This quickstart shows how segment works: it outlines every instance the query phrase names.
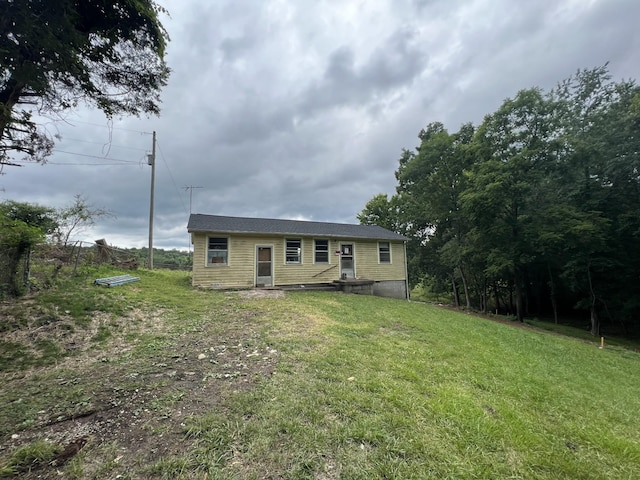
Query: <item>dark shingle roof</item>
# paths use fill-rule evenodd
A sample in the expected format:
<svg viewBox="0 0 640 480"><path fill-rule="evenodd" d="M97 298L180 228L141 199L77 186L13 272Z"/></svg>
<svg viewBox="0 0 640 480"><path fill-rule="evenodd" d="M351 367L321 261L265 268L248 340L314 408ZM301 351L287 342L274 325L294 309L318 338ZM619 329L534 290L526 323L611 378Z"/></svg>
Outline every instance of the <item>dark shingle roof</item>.
<svg viewBox="0 0 640 480"><path fill-rule="evenodd" d="M403 236L381 227L373 225L360 225L277 219L250 218L197 214L191 214L189 220L187 228L189 232L206 232L229 233L260 234L290 235L355 239L390 240L402 241L408 239Z"/></svg>

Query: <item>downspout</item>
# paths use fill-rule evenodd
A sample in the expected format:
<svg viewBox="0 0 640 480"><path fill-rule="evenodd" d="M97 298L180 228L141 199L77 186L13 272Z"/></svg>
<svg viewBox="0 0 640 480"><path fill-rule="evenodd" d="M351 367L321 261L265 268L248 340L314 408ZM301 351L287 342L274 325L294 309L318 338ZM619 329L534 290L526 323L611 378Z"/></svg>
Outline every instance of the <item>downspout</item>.
<svg viewBox="0 0 640 480"><path fill-rule="evenodd" d="M409 290L408 276L407 257L407 242L406 239L403 243L404 249L404 259L405 281L405 286L406 298L409 302L410 299Z"/></svg>

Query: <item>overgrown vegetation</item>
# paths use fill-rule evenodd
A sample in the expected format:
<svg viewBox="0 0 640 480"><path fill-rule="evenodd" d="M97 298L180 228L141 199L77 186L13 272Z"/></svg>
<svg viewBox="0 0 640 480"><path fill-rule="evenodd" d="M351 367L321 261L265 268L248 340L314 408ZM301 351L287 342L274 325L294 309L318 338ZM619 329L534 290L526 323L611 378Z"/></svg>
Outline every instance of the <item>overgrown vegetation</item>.
<svg viewBox="0 0 640 480"><path fill-rule="evenodd" d="M456 303L469 309L515 315L521 322L526 317L548 318L556 322L579 315L588 321L592 335L616 333L629 334L640 333L640 291L637 287L640 264L640 155L640 88L632 81L612 81L606 66L579 71L548 93L536 87L520 91L487 116L479 126L465 124L452 134L441 123L433 122L420 131L418 148L403 150L396 173L397 194L390 198L380 194L372 198L358 218L364 223L376 223L413 238L408 246L410 281L414 286L420 283L434 293L449 292Z"/></svg>
<svg viewBox="0 0 640 480"><path fill-rule="evenodd" d="M23 292L28 279L29 263L29 257L34 246L43 241L46 235L52 233L57 227L53 209L36 205L11 201L0 202L0 299L6 295L15 296Z"/></svg>
<svg viewBox="0 0 640 480"><path fill-rule="evenodd" d="M69 206L55 209L33 204L10 201L0 202L0 298L17 296L30 291L49 288L55 283L60 271L70 269L75 273L79 267L107 263L117 264L126 268L136 268L140 265L146 265L148 249L118 249L103 243L94 245L78 240L77 236L87 228L93 226L97 219L112 215L107 210L91 206L84 197L77 195ZM154 257L159 268L179 269L188 270L192 261L190 253L185 251L154 249Z"/></svg>
<svg viewBox="0 0 640 480"><path fill-rule="evenodd" d="M640 388L634 380L640 357L630 344L621 349L608 340L603 350L592 337L578 339L547 332L515 322L497 322L425 304L324 292L287 293L287 297L263 298L237 292L192 290L185 272L139 270L141 281L111 289L92 285L93 279L121 272L103 267L82 270L73 278L61 277L53 288L41 294L1 305L5 339L22 348L24 361L16 362L2 343L0 370L0 471L5 478L105 478L356 478L512 478L535 479L576 478L637 478L640 474L640 422L634 413L640 408ZM51 346L34 349L35 341Z"/></svg>

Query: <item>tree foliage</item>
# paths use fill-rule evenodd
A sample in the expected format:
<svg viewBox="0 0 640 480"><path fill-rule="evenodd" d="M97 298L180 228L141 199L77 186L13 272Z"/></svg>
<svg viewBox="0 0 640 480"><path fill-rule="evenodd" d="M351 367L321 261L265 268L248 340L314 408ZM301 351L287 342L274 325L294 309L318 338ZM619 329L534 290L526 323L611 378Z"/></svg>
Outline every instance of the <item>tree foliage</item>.
<svg viewBox="0 0 640 480"><path fill-rule="evenodd" d="M95 225L97 219L105 217L114 216L111 212L103 208L94 207L88 203L88 200L78 193L74 198L73 202L67 207L56 210L57 226L51 234L54 243L66 247L74 237L85 229Z"/></svg>
<svg viewBox="0 0 640 480"><path fill-rule="evenodd" d="M423 278L433 288L450 288L455 299L461 296L468 307L512 314L521 320L527 315L571 316L577 313L588 322L593 335L601 334L601 322L624 329L640 327L640 158L640 88L632 81L613 82L606 66L579 71L548 92L535 88L520 91L514 98L505 100L497 111L488 115L477 128L465 123L457 133L449 133L441 123L431 123L419 133L420 145L413 151L404 150L396 172L397 192L387 203L394 205L395 219L384 219L388 225L403 225L415 244L409 263L415 270L409 279L414 283ZM362 219L367 217L373 205L385 205L378 194L366 207Z"/></svg>
<svg viewBox="0 0 640 480"><path fill-rule="evenodd" d="M53 140L46 130L36 124L33 114L57 117L65 110L77 106L80 101L98 108L109 117L122 114L159 114L159 91L166 83L169 71L164 61L165 47L169 38L158 17L163 10L152 0L13 0L0 2L0 131L0 168L17 155L28 160L44 161L53 148Z"/></svg>
<svg viewBox="0 0 640 480"><path fill-rule="evenodd" d="M399 217L394 197L390 200L386 194L378 194L373 197L365 206L364 210L356 216L362 225L377 225L390 230L395 231L399 229L398 221Z"/></svg>
<svg viewBox="0 0 640 480"><path fill-rule="evenodd" d="M192 256L189 252L175 249L167 250L158 248L154 248L153 252L154 262L154 267L158 268L173 269L179 269L188 270L192 264ZM145 247L141 248L129 248L125 250L139 260L140 265L146 265L148 257L148 248Z"/></svg>
<svg viewBox="0 0 640 480"><path fill-rule="evenodd" d="M54 209L32 204L10 201L0 203L0 296L6 294L14 296L20 293L21 287L19 276L20 264L27 259L32 248L38 243L44 240L46 235L51 233L58 227Z"/></svg>

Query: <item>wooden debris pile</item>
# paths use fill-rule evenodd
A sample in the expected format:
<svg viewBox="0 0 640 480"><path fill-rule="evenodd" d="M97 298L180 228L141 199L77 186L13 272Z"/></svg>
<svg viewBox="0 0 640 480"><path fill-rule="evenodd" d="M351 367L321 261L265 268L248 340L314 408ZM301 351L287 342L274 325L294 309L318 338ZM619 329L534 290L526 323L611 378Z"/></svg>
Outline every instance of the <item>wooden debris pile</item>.
<svg viewBox="0 0 640 480"><path fill-rule="evenodd" d="M139 265L138 258L132 257L130 253L110 246L105 239L100 239L95 241L97 250L96 261L99 263L107 263L121 268L134 270L138 268Z"/></svg>

